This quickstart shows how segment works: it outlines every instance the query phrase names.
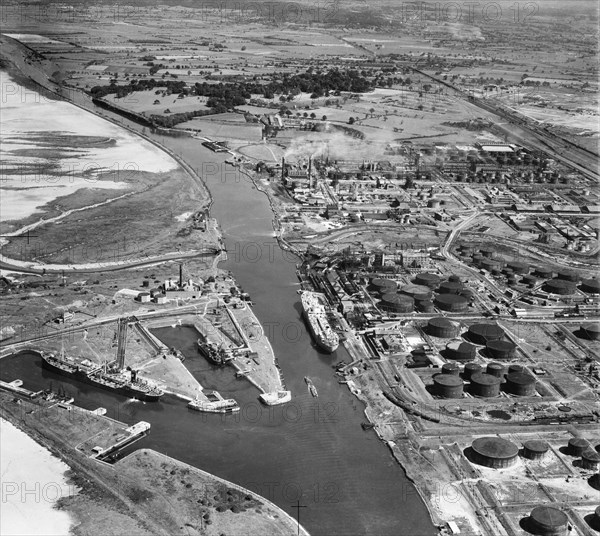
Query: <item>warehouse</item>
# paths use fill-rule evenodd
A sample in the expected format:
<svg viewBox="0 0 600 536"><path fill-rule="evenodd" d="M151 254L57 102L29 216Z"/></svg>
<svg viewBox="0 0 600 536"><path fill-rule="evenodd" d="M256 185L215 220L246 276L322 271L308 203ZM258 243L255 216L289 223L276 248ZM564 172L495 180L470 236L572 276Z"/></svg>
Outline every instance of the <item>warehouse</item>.
<svg viewBox="0 0 600 536"><path fill-rule="evenodd" d="M519 450L517 445L505 439L497 437L482 437L474 440L471 446L471 457L473 462L487 467L496 468L504 468L512 466L516 463Z"/></svg>

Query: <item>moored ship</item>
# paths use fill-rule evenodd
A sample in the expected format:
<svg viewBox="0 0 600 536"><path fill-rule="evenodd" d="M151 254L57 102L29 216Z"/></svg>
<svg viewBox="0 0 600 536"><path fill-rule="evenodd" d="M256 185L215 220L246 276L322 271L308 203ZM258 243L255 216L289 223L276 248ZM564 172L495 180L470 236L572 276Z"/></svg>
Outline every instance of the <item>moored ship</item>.
<svg viewBox="0 0 600 536"><path fill-rule="evenodd" d="M227 352L208 341L203 338L199 338L197 341L198 348L200 352L208 361L215 365L220 366L224 366L230 358Z"/></svg>
<svg viewBox="0 0 600 536"><path fill-rule="evenodd" d="M104 389L109 390L121 395L144 401L158 401L164 393L160 388L138 379L136 371L131 371L131 379L127 378L125 374L106 372L103 366L95 364L87 360L79 361L69 358L58 357L53 354L44 352L40 354L43 367L55 373Z"/></svg>
<svg viewBox="0 0 600 536"><path fill-rule="evenodd" d="M304 290L301 294L301 301L304 313L310 332L318 346L322 349L330 353L336 350L339 344L339 337L336 332L332 329L327 318L325 306L323 302L324 296L318 293Z"/></svg>

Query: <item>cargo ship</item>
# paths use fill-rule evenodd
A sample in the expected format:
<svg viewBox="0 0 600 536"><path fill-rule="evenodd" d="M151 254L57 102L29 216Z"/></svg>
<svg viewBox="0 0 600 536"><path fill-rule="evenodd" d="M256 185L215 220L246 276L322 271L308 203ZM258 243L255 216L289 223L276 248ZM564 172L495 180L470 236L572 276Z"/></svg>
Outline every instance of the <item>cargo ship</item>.
<svg viewBox="0 0 600 536"><path fill-rule="evenodd" d="M58 357L50 353L41 353L42 367L53 372L103 389L108 390L127 397L150 402L158 401L164 393L161 389L138 379L136 371L131 371L131 379L127 378L125 374L119 372L115 373L106 372L103 366L85 360L78 362L71 358Z"/></svg>
<svg viewBox="0 0 600 536"><path fill-rule="evenodd" d="M309 291L301 291L301 301L304 313L310 332L318 346L325 351L330 353L336 350L339 344L339 337L331 327L328 320L324 303L324 296L318 293Z"/></svg>
<svg viewBox="0 0 600 536"><path fill-rule="evenodd" d="M201 354L210 362L215 365L220 366L224 366L230 359L228 352L218 347L214 344L201 337L197 341L198 348Z"/></svg>

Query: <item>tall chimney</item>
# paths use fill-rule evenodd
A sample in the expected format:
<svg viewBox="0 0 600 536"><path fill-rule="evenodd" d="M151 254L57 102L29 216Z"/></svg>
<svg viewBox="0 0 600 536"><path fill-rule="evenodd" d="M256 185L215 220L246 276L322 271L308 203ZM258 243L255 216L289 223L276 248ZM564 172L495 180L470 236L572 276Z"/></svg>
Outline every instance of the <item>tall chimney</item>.
<svg viewBox="0 0 600 536"><path fill-rule="evenodd" d="M312 156L309 156L308 167L308 180L309 188L313 189L312 178Z"/></svg>
<svg viewBox="0 0 600 536"><path fill-rule="evenodd" d="M281 177L282 183L284 182L285 174L285 157L282 157L281 164Z"/></svg>
<svg viewBox="0 0 600 536"><path fill-rule="evenodd" d="M183 272L182 265L180 262L179 269L179 287L181 288L183 285Z"/></svg>

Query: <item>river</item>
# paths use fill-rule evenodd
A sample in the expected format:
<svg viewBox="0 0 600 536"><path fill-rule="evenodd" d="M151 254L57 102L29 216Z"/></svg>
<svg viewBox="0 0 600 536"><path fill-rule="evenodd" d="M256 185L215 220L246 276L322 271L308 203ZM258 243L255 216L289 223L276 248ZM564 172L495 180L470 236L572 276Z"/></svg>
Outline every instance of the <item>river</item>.
<svg viewBox="0 0 600 536"><path fill-rule="evenodd" d="M132 401L73 382L44 371L31 355L3 359L0 377L6 380L21 378L27 388L64 385L79 405L90 408L107 407L109 415L127 422L148 421L152 424L151 434L134 446L152 448L258 492L295 517L295 501L300 501L300 521L312 535L395 535L428 536L435 533L425 506L388 449L373 432L361 430L364 405L353 396L345 385L339 385L331 365L340 360L350 361L350 357L342 346L332 355L323 354L314 345L301 319L295 264L299 260L280 249L273 233L271 209L266 196L257 190L249 179L224 164L227 155L213 153L191 138L158 137L154 139L172 150L202 175L213 197L211 215L219 220L229 259L219 266L231 271L241 286L252 298L256 315L265 328L293 399L287 406L268 408L259 404L257 390L247 382L235 379L232 368L218 369L202 362L194 346L195 332L185 327L160 329L155 333L168 344L177 347L186 355L186 365L204 386L217 388L225 397L235 397L243 408L239 414L226 416L199 414L186 409L184 402L168 397L156 404ZM318 389L318 398L311 397L303 380L308 375Z"/></svg>

